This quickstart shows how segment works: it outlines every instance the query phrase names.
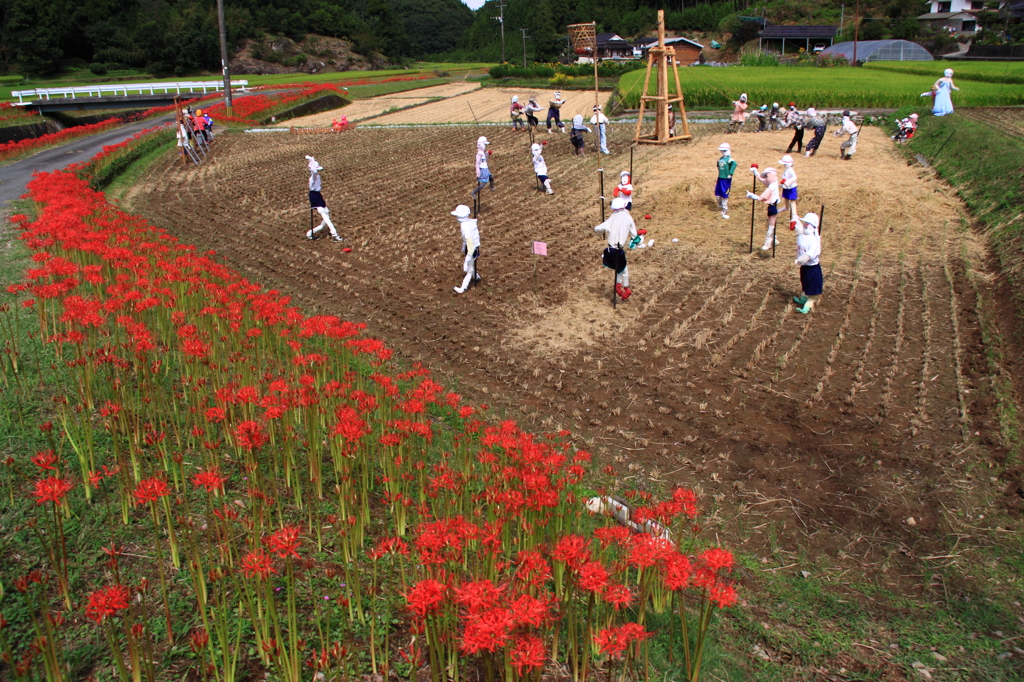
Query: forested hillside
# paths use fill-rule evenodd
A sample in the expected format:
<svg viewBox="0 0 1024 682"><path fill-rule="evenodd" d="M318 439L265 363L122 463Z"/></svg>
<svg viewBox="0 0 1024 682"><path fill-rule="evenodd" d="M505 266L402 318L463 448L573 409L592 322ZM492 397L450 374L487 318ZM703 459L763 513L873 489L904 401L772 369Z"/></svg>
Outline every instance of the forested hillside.
<svg viewBox="0 0 1024 682"><path fill-rule="evenodd" d="M15 68L35 75L55 72L70 59L143 68L157 74L183 74L200 69L219 70L220 59L215 0L0 0L0 64L6 71ZM225 0L228 39L231 46L246 38L257 38L264 32L300 39L307 33L348 38L361 53L381 52L393 59L418 56L454 49L462 33L473 22L473 13L459 0Z"/></svg>
<svg viewBox="0 0 1024 682"><path fill-rule="evenodd" d="M736 14L764 16L774 23L839 23L841 0L671 0L491 0L475 13L459 0L225 0L229 48L234 52L245 38L262 38L266 34L299 40L307 33L348 39L359 54L382 53L392 60L445 55L450 59L498 61L501 57L501 28L498 5L503 3L507 60L519 61L523 55L522 29L527 29L526 58L551 61L565 51L565 24L596 20L600 31L616 32L630 39L654 28L657 8L666 9L666 26L673 31L731 32L740 28ZM0 68L36 74L54 73L71 60L144 69L153 73L183 75L201 69L219 70L219 52L215 0L0 0ZM894 32L900 25L909 34L917 31L915 17L925 5L921 0L862 0L861 15L880 19L884 23L864 27L873 38ZM846 3L846 28L852 29L852 3Z"/></svg>

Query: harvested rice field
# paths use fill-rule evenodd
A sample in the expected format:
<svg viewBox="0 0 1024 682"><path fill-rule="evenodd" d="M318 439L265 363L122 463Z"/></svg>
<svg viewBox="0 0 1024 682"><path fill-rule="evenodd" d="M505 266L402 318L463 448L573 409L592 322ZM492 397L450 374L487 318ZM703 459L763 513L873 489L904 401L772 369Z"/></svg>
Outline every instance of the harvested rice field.
<svg viewBox="0 0 1024 682"><path fill-rule="evenodd" d="M291 119L278 127L306 127L329 126L333 120L343 115L347 116L350 122L356 122L383 114L389 111L422 104L442 98L447 98L466 93L479 89L478 83L454 82L394 94L355 100L344 108Z"/></svg>
<svg viewBox="0 0 1024 682"><path fill-rule="evenodd" d="M882 588L923 601L942 599L946 584L920 579L920 557L948 556L946 538L960 528L948 510L972 519L990 504L1016 505L1019 495L978 474L1006 457L995 400L987 389L994 377L1022 375L982 304L996 296L985 247L953 193L926 169L908 166L881 129L865 126L853 161L838 160L838 141L829 135L815 158L797 157L801 212L825 210L822 231L825 292L812 315L797 314L792 297L799 292L793 235L782 210L776 258L760 250L765 228L764 208L755 208L752 254L749 164L776 165L790 138L782 133L724 135L697 125L692 144L634 148L635 218L650 242L629 254L632 299L611 307L611 272L600 265L600 168L607 195L630 161L631 125L617 125L610 134L612 157L597 155L590 135L587 155L575 157L566 136L541 134L555 196L539 193L530 162L529 135L494 126L358 130L336 135L224 135L217 154L199 169L184 169L172 159L156 164L123 201L188 242L216 249L230 265L263 284L288 292L305 308L363 321L404 358L439 369L462 393L539 429L568 428L612 473L645 490L677 483L693 487L715 503L714 524L773 565L784 562L841 577L852 569ZM474 140L483 133L490 137L496 192L484 191L480 213L482 283L459 297L451 290L462 278L459 229L448 211L472 200ZM374 123L465 122L470 104L480 121L504 121L509 96L531 91L488 88L376 119ZM304 154L314 154L323 166L324 195L346 243L310 241ZM872 622L871 641L884 643L835 663L885 679L906 679L883 645L899 636L884 616ZM739 163L728 221L721 218L712 195L718 144L726 139ZM592 95L570 91L563 119L592 107ZM751 619L778 628L772 604L749 604ZM864 599L840 577L827 586L842 602ZM961 590L981 590L981 579L958 574ZM533 240L547 242L548 257L531 257Z"/></svg>

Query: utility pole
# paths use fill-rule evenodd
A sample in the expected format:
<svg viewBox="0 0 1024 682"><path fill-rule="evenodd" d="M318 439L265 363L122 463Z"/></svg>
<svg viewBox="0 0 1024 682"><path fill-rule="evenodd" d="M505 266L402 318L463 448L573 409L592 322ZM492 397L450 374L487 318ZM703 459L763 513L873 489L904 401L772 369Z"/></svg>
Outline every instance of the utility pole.
<svg viewBox="0 0 1024 682"><path fill-rule="evenodd" d="M841 9L841 18L840 29L839 33L841 37L843 33L844 20L845 8L845 3L843 3Z"/></svg>
<svg viewBox="0 0 1024 682"><path fill-rule="evenodd" d="M227 115L233 115L232 96L228 63L228 56L226 34L226 27L223 0L217 0L217 6L219 26L219 32L222 68L224 83L224 92L226 111Z"/></svg>
<svg viewBox="0 0 1024 682"><path fill-rule="evenodd" d="M522 35L523 51L523 64L524 68L527 68L526 43L526 40L530 37L527 34L527 29L522 28L518 30L520 30Z"/></svg>
<svg viewBox="0 0 1024 682"><path fill-rule="evenodd" d="M857 67L857 52L859 32L859 0L856 1L855 15L854 43L853 50L853 66Z"/></svg>
<svg viewBox="0 0 1024 682"><path fill-rule="evenodd" d="M496 6L500 9L500 17L492 17L492 19L498 20L501 26L502 59L502 63L505 63L506 60L505 45L504 26L503 9L508 6L504 4L500 4Z"/></svg>

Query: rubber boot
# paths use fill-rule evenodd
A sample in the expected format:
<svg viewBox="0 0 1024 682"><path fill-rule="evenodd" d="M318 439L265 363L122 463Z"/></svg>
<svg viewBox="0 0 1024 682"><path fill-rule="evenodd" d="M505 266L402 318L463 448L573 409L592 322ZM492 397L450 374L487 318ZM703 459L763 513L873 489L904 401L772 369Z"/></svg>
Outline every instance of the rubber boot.
<svg viewBox="0 0 1024 682"><path fill-rule="evenodd" d="M494 179L493 175L491 175L489 180L489 187L491 192L495 192Z"/></svg>
<svg viewBox="0 0 1024 682"><path fill-rule="evenodd" d="M793 296L793 300L799 307L803 307L807 302L809 300L807 296L802 294L799 296Z"/></svg>
<svg viewBox="0 0 1024 682"><path fill-rule="evenodd" d="M802 314L806 314L810 313L813 309L815 305L815 299L818 297L809 297L802 307L798 308L797 311Z"/></svg>

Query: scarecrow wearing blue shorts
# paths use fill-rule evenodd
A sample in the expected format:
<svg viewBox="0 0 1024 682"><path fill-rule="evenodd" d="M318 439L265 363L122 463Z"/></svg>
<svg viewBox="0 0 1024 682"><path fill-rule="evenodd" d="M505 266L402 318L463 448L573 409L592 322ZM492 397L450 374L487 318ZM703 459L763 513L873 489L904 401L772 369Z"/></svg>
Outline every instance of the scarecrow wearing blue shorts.
<svg viewBox="0 0 1024 682"><path fill-rule="evenodd" d="M718 148L721 154L717 163L718 169L718 179L717 179L714 192L723 218L729 220L728 209L728 200L731 188L732 179L737 167L737 163L731 156L731 147L729 143L722 143Z"/></svg>

